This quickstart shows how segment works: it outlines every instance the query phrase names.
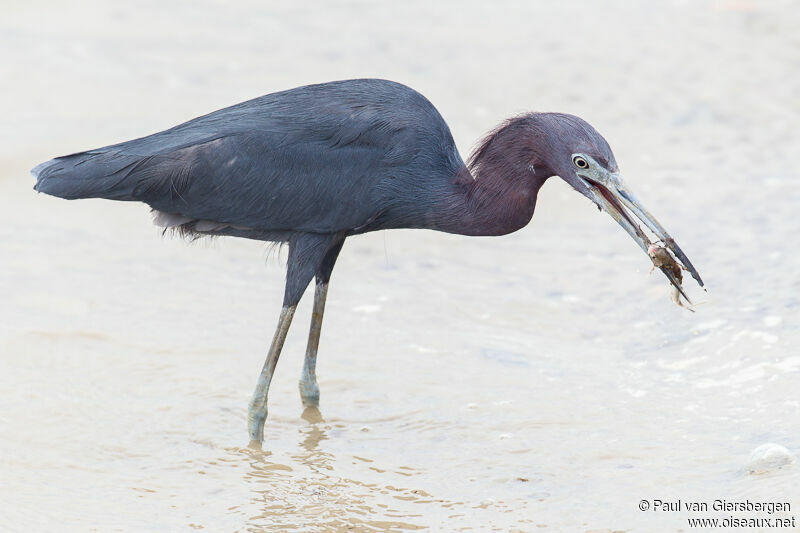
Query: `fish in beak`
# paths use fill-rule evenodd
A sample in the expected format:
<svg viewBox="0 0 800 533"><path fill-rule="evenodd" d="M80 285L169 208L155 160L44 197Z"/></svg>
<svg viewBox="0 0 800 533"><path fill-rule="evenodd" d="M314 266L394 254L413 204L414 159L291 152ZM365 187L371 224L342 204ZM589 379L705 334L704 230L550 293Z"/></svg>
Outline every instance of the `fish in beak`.
<svg viewBox="0 0 800 533"><path fill-rule="evenodd" d="M649 250L652 243L636 221L637 219L647 226L662 244L667 249L679 260L683 268L690 273L700 286L704 286L702 279L688 258L672 237L631 191L623 184L619 173L609 171L588 155L582 154L573 154L574 171L583 186L579 191L593 201L599 209L606 212L634 239L643 251L650 257ZM675 288L691 303L681 285L681 280L668 268L657 265L667 277Z"/></svg>

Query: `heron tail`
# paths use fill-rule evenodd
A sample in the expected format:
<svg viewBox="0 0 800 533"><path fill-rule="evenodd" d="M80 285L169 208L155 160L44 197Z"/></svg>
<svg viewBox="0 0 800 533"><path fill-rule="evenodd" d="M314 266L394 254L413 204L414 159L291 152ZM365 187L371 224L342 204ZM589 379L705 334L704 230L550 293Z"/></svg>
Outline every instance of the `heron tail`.
<svg viewBox="0 0 800 533"><path fill-rule="evenodd" d="M55 158L32 168L31 173L37 181L34 187L36 191L66 199L93 198L102 198L118 200L134 200L133 192L138 180L129 179L136 168L147 162L148 157L134 156L117 152L94 150Z"/></svg>

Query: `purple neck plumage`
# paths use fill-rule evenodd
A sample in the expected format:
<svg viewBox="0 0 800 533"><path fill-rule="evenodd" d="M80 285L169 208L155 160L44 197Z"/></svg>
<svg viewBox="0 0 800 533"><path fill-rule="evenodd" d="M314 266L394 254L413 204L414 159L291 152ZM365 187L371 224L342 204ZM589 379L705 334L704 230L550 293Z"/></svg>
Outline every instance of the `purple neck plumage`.
<svg viewBox="0 0 800 533"><path fill-rule="evenodd" d="M453 194L444 200L436 228L451 233L478 236L504 235L525 227L532 218L539 189L552 173L541 161L537 154L519 142L513 127L506 125L488 136L469 161L453 178Z"/></svg>

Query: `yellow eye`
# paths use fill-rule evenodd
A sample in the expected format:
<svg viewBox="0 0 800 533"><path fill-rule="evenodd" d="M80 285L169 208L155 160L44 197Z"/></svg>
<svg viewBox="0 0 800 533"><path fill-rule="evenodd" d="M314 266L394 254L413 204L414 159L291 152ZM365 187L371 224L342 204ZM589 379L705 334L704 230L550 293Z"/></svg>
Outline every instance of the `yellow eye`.
<svg viewBox="0 0 800 533"><path fill-rule="evenodd" d="M575 156L573 159L573 162L576 167L580 169L585 169L589 168L589 163L583 157L579 156Z"/></svg>

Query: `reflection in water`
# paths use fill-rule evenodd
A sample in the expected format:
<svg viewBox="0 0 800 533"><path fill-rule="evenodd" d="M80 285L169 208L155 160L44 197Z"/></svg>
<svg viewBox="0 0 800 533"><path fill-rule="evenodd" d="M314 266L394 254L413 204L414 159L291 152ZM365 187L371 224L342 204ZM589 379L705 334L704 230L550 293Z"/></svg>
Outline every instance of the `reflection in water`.
<svg viewBox="0 0 800 533"><path fill-rule="evenodd" d="M301 442L301 446L307 451L312 452L319 444L323 440L327 439L324 429L320 427L320 424L325 422L318 408L313 406L310 406L305 408L301 418L311 424L310 429L306 434L306 438Z"/></svg>
<svg viewBox="0 0 800 533"><path fill-rule="evenodd" d="M309 424L301 430L303 437L297 449L288 451L285 458L279 461L271 451L248 448L234 448L227 450L233 455L248 462L249 468L244 478L250 487L252 513L247 516L247 530L252 532L293 530L308 531L374 531L423 529L427 527L410 521L424 516L418 511L407 512L375 501L374 494L392 495L396 501L407 503L432 503L430 495L420 490L397 488L390 484L371 483L340 476L334 467L337 460L334 454L321 448L320 444L328 439L328 427L317 407L307 407L301 417ZM358 458L360 463L373 461L365 458ZM409 472L396 472L407 477ZM404 470L414 470L403 466Z"/></svg>

